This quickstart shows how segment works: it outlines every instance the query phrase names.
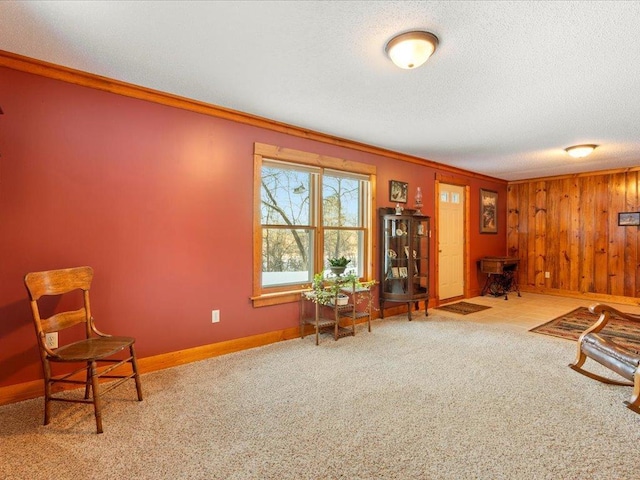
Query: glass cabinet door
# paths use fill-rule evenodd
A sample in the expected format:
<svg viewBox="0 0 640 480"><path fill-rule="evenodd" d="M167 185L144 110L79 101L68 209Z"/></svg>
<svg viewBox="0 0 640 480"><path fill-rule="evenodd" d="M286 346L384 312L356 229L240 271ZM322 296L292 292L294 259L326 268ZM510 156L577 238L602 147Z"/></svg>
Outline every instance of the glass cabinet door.
<svg viewBox="0 0 640 480"><path fill-rule="evenodd" d="M413 222L414 229L413 244L414 248L412 253L413 273L413 293L420 295L428 295L429 277L429 219L426 217L421 219L416 218Z"/></svg>
<svg viewBox="0 0 640 480"><path fill-rule="evenodd" d="M409 233L410 225L408 221L401 217L394 217L386 216L383 221L384 226L385 261L383 291L388 294L393 295L405 295L408 290L409 265L407 254L409 247Z"/></svg>
<svg viewBox="0 0 640 480"><path fill-rule="evenodd" d="M420 215L414 215L410 212L397 216L392 209L380 208L380 234L381 242L380 263L381 267L380 278L380 303L384 310L384 301L401 302L408 304L421 300L425 300L425 314L429 293L429 236L430 230L429 217Z"/></svg>

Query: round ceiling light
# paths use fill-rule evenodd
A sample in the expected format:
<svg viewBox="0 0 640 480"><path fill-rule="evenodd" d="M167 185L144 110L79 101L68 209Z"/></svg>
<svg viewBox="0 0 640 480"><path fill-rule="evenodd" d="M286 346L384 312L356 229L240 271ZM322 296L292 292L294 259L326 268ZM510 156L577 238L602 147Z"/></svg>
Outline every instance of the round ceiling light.
<svg viewBox="0 0 640 480"><path fill-rule="evenodd" d="M569 155L575 158L582 158L587 156L593 152L597 146L593 144L582 144L584 145L579 145L568 147L565 150Z"/></svg>
<svg viewBox="0 0 640 480"><path fill-rule="evenodd" d="M425 63L434 52L439 42L437 36L425 31L411 31L396 36L389 41L385 47L385 51L394 64L403 69L413 69L418 67Z"/></svg>

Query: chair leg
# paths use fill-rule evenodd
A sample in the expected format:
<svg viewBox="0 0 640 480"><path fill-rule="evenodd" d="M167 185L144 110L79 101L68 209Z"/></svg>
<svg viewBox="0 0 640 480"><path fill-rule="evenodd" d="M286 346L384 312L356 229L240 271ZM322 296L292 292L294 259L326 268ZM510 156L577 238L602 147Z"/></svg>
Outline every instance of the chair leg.
<svg viewBox="0 0 640 480"><path fill-rule="evenodd" d="M85 389L84 397L85 399L89 399L91 386L91 366L90 362L87 362L86 374Z"/></svg>
<svg viewBox="0 0 640 480"><path fill-rule="evenodd" d="M91 377L91 381L93 392L93 400L96 423L97 432L98 434L103 433L101 410L101 400L100 396L99 383L97 373L97 365L95 361L90 362Z"/></svg>
<svg viewBox="0 0 640 480"><path fill-rule="evenodd" d="M633 393L631 398L629 402L624 402L627 407L636 413L640 413L640 369L635 371L634 380L634 386Z"/></svg>
<svg viewBox="0 0 640 480"><path fill-rule="evenodd" d="M139 375L137 361L135 351L133 343L130 347L130 351L132 368L134 373L134 377L136 388L138 401L142 401L143 399L141 383Z"/></svg>
<svg viewBox="0 0 640 480"><path fill-rule="evenodd" d="M45 402L44 409L44 425L48 425L50 423L51 411L50 405L51 405L51 373L49 362L43 359L44 386L44 398Z"/></svg>
<svg viewBox="0 0 640 480"><path fill-rule="evenodd" d="M582 366L585 362L587 357L586 356L582 351L581 347L580 342L578 342L576 359L574 363L569 365L571 368L575 370L580 372Z"/></svg>

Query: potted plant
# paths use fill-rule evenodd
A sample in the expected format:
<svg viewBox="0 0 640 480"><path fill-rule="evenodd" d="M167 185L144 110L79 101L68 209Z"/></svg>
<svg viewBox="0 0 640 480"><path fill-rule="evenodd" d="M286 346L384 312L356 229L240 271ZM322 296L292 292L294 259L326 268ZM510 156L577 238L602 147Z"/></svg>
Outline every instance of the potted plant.
<svg viewBox="0 0 640 480"><path fill-rule="evenodd" d="M332 305L339 291L340 285L338 282L330 281L326 283L322 273L318 273L314 275L314 279L312 283L312 290L309 294L309 298L314 302L323 305Z"/></svg>
<svg viewBox="0 0 640 480"><path fill-rule="evenodd" d="M354 291L361 288L370 289L376 282L375 280L364 282L360 282L356 274L351 274L326 281L322 273L316 273L312 285L312 291L310 293L309 299L322 305L334 305L334 301L338 305L342 305L348 303L348 296L339 291L345 287L353 288Z"/></svg>
<svg viewBox="0 0 640 480"><path fill-rule="evenodd" d="M335 279L331 278L326 282L321 272L314 275L314 279L312 285L311 300L322 305L346 305L348 302L348 296L340 292L340 289L349 281L354 281L349 278L353 276L351 274L347 277L338 277Z"/></svg>
<svg viewBox="0 0 640 480"><path fill-rule="evenodd" d="M330 270L337 276L341 275L345 271L346 267L350 262L351 260L343 256L339 257L328 258L328 261L330 266Z"/></svg>

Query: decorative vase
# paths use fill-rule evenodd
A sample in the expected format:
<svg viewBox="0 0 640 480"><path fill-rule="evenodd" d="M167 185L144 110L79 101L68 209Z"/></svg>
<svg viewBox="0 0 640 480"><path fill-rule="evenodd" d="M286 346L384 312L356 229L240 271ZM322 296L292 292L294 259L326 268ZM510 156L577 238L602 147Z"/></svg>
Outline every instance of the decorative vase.
<svg viewBox="0 0 640 480"><path fill-rule="evenodd" d="M346 266L330 266L330 268L331 272L338 276L345 272Z"/></svg>
<svg viewBox="0 0 640 480"><path fill-rule="evenodd" d="M336 305L341 306L347 305L348 303L349 298L347 295L343 294L338 294L336 298Z"/></svg>
<svg viewBox="0 0 640 480"><path fill-rule="evenodd" d="M423 207L422 200L422 196L421 187L417 187L417 188L415 196L415 207L416 211L415 211L414 215L418 216L422 216L423 215L421 211L422 205Z"/></svg>

